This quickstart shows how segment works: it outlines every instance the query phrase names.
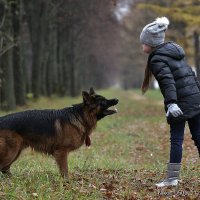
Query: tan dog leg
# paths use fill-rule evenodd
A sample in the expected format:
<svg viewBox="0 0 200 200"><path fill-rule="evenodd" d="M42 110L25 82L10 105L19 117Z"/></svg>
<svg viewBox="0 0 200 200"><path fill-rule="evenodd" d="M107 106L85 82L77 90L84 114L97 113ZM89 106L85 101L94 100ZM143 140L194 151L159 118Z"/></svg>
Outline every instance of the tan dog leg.
<svg viewBox="0 0 200 200"><path fill-rule="evenodd" d="M68 164L67 160L68 154L69 153L68 149L64 148L60 149L59 149L54 152L53 156L54 156L59 168L61 174L63 178L68 178Z"/></svg>

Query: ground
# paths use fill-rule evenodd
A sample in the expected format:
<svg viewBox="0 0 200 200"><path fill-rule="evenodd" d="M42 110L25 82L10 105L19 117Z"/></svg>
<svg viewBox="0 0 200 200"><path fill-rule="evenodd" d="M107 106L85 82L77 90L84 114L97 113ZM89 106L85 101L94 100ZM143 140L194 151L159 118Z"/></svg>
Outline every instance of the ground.
<svg viewBox="0 0 200 200"><path fill-rule="evenodd" d="M0 174L0 199L10 200L14 200L18 199L22 200L37 199L44 200L49 199L72 200L76 199L80 200L121 199L129 200L140 199L200 199L200 161L195 147L188 129L186 129L185 136L182 168L181 173L181 180L178 187L172 187L161 189L156 189L155 184L164 178L169 155L169 127L166 122L161 95L159 91L150 91L143 97L139 90L131 90L127 91L117 90L106 90L97 92L110 98L115 97L119 98L118 113L112 116L109 116L98 123L97 129L92 134L92 144L91 148L83 147L69 155L69 163L70 179L68 182L63 180L60 176L56 165L52 157L40 154L29 149L23 152L19 159L11 166L12 177L6 177ZM17 109L20 110L38 108L61 108L75 103L80 102L81 98L55 98L49 99L42 98L35 102L30 101L27 107Z"/></svg>

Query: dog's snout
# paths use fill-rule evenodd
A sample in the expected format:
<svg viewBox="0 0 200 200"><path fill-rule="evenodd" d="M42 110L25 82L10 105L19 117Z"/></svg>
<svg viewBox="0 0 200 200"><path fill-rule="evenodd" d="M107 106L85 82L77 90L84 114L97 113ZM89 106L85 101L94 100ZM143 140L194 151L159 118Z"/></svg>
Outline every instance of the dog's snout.
<svg viewBox="0 0 200 200"><path fill-rule="evenodd" d="M119 100L115 98L114 101L115 105L116 104L120 101Z"/></svg>

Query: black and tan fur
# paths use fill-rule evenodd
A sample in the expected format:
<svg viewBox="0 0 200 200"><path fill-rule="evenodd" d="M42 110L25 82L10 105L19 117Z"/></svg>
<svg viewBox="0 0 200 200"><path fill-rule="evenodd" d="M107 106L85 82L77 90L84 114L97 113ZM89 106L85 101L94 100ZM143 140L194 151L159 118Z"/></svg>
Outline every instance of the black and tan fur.
<svg viewBox="0 0 200 200"><path fill-rule="evenodd" d="M58 165L60 172L63 177L67 177L68 173L68 168L67 159L69 152L79 148L79 147L85 143L88 147L90 144L90 135L96 126L97 121L108 115L116 113L116 110L109 110L108 108L118 103L118 99L113 99L107 100L105 97L95 94L94 90L91 88L89 93L84 91L82 92L83 98L83 103L77 104L70 107L57 110L30 110L7 115L0 118L0 171L5 174L10 173L10 166L18 157L23 149L30 147L37 151L52 155L55 159Z"/></svg>

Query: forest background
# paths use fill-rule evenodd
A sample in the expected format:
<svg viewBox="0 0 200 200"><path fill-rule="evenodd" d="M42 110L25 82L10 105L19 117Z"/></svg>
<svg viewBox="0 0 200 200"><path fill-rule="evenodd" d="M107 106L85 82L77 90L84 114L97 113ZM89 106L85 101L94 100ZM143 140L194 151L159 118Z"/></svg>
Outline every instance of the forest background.
<svg viewBox="0 0 200 200"><path fill-rule="evenodd" d="M166 40L172 40L182 45L186 52L188 62L197 71L198 79L200 76L200 13L200 0L186 0L188 1L177 0L83 0L0 0L0 110L12 110L19 106L26 105L27 99L36 99L41 96L75 96L80 95L81 90L87 89L92 86L96 89L102 89L110 87L126 89L135 88L139 88L143 79L143 75L147 57L142 52L139 40L139 36L142 29L146 24L152 22L157 16L167 16L171 23L166 34Z"/></svg>

